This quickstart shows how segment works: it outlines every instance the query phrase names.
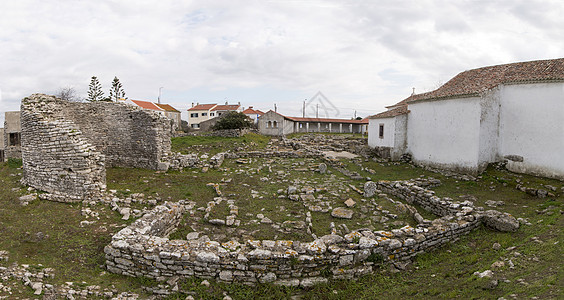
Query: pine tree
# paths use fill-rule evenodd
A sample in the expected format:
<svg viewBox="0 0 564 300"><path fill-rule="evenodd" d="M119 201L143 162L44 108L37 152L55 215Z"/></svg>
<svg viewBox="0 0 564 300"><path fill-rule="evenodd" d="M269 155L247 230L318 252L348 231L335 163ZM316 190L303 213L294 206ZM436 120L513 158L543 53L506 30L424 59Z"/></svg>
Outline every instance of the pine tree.
<svg viewBox="0 0 564 300"><path fill-rule="evenodd" d="M112 82L112 86L110 90L110 97L109 97L111 101L116 101L116 102L120 99L125 99L125 93L123 88L122 85L119 80L116 76Z"/></svg>
<svg viewBox="0 0 564 300"><path fill-rule="evenodd" d="M92 76L91 82L89 86L88 95L87 101L92 102L100 101L104 98L101 84L99 82L96 76Z"/></svg>

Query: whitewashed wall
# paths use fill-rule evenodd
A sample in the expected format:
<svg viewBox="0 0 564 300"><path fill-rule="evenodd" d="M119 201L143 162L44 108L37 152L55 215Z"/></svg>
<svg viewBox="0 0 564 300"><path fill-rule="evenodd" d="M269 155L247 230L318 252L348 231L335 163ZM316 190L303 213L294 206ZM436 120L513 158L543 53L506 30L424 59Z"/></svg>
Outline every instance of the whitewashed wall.
<svg viewBox="0 0 564 300"><path fill-rule="evenodd" d="M480 97L471 98L460 98L435 101L426 101L410 103L408 107L410 111L407 124L407 129L408 152L412 154L413 161L419 164L465 172L478 173L480 120L481 114Z"/></svg>
<svg viewBox="0 0 564 300"><path fill-rule="evenodd" d="M479 152L478 171L483 171L489 163L495 162L500 160L498 145L499 147L499 131L500 97L500 88L497 87L483 94L480 100L481 113L480 118Z"/></svg>
<svg viewBox="0 0 564 300"><path fill-rule="evenodd" d="M368 133L368 145L371 147L394 147L395 120L395 116L390 118L372 119L369 120ZM382 138L379 137L379 125L384 123L384 137Z"/></svg>
<svg viewBox="0 0 564 300"><path fill-rule="evenodd" d="M559 83L548 83L509 85L504 86L501 91L500 128L500 155L515 155L523 157L523 162L509 161L508 168L513 171L533 174L564 179L564 83Z"/></svg>

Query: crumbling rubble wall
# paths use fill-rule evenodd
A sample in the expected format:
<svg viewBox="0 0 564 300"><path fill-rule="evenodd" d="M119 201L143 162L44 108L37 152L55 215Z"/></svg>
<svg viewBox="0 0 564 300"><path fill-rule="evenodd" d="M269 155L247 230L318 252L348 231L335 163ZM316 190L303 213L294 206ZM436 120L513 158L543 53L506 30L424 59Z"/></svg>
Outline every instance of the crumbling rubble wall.
<svg viewBox="0 0 564 300"><path fill-rule="evenodd" d="M105 155L107 167L117 166L139 168L157 169L159 163L170 151L171 147L170 124L159 114L151 111L138 109L123 104L103 102L89 103L80 103L66 102L64 110L65 117L75 123L83 134L97 149Z"/></svg>
<svg viewBox="0 0 564 300"><path fill-rule="evenodd" d="M170 132L168 122L157 113L139 109L123 104L108 102L86 103L68 102L43 94L35 94L22 99L21 110L22 142L22 157L24 173L23 182L35 188L50 193L48 199L67 202L99 196L106 189L105 166L137 167L157 169L162 160L170 151Z"/></svg>

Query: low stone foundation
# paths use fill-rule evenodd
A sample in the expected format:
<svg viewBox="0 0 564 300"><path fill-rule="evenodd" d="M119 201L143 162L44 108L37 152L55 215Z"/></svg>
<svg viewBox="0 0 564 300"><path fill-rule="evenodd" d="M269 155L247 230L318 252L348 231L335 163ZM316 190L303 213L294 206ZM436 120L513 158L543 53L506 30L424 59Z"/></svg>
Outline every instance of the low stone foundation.
<svg viewBox="0 0 564 300"><path fill-rule="evenodd" d="M410 202L416 203L443 217L420 224L416 227L407 226L389 231L357 230L344 235L330 234L309 242L282 240L248 240L242 244L236 241L221 243L209 240L205 235L193 240L170 240L166 237L178 224L184 212L194 209L195 203L191 202L166 203L114 235L110 244L105 247L106 263L109 271L130 276L143 276L160 279L175 276L195 276L201 278L212 278L226 282L239 282L249 284L269 282L293 286L308 286L314 283L327 281L327 277L349 279L372 272L376 263L384 261L406 261L418 254L425 252L449 242L454 242L461 236L480 226L484 209L475 206L469 201L458 203L445 198L438 198L430 191L408 182L389 182L367 183L373 194L384 191Z"/></svg>

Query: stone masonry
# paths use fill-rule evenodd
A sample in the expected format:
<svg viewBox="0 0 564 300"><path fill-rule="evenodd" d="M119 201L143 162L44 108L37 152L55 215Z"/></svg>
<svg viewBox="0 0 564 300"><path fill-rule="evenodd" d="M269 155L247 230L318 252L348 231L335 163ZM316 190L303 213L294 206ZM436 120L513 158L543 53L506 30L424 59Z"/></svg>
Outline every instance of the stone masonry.
<svg viewBox="0 0 564 300"><path fill-rule="evenodd" d="M52 96L41 94L34 94L23 99L21 107L22 145L22 157L24 173L23 183L49 193L43 197L53 200L67 202L77 201L86 198L95 198L105 191L105 166L119 166L154 169L163 168L163 164L170 152L170 123L157 113L113 102L81 103L64 101Z"/></svg>
<svg viewBox="0 0 564 300"><path fill-rule="evenodd" d="M160 279L176 276L195 276L201 278L215 278L220 281L250 284L269 282L293 286L310 286L315 283L326 282L328 277L348 279L372 272L375 264L381 261L400 263L416 255L456 240L476 228L482 223L499 230L512 231L519 227L513 216L495 211L486 211L469 201L455 202L450 199L436 197L433 192L408 181L383 182L369 182L365 183L365 192L375 195L384 191L411 203L416 203L441 217L432 221L424 220L415 227L407 226L389 231L372 231L364 228L341 236L334 233L320 237L311 242L280 240L248 240L242 244L236 241L221 243L211 240L205 235L198 233L188 235L196 238L189 240L168 240L168 234L174 230L184 213L193 214L194 202L165 203L114 235L110 244L104 248L108 271L129 276L143 276Z"/></svg>

